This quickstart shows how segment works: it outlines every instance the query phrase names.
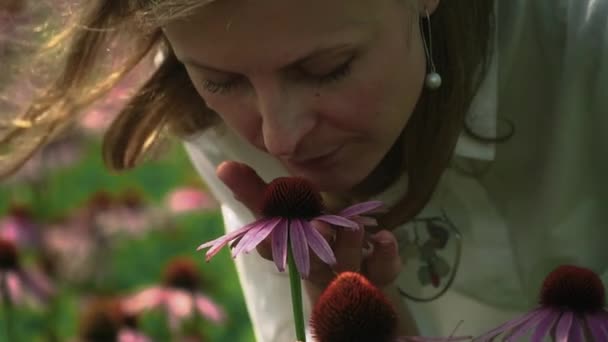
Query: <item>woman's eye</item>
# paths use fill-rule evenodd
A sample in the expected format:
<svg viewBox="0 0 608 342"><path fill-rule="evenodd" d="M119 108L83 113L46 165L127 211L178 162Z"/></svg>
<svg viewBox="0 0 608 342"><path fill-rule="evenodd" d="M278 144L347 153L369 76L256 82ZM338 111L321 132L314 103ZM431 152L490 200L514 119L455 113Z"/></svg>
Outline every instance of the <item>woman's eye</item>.
<svg viewBox="0 0 608 342"><path fill-rule="evenodd" d="M305 81L311 81L321 85L335 82L340 80L349 75L352 69L352 63L355 58L353 56L329 72L322 74L318 74L305 70L301 70L300 73ZM213 94L224 94L239 86L242 82L242 77L236 77L226 81L219 82L206 79L202 83L203 90Z"/></svg>
<svg viewBox="0 0 608 342"><path fill-rule="evenodd" d="M209 80L204 80L202 85L204 90L214 94L218 93L220 94L225 93L232 90L233 88L237 86L240 79L236 78L231 80L222 82L218 82Z"/></svg>
<svg viewBox="0 0 608 342"><path fill-rule="evenodd" d="M334 82L342 79L349 75L352 69L352 64L354 57L348 58L348 60L329 72L325 74L321 75L310 75L309 77L320 84L325 84Z"/></svg>

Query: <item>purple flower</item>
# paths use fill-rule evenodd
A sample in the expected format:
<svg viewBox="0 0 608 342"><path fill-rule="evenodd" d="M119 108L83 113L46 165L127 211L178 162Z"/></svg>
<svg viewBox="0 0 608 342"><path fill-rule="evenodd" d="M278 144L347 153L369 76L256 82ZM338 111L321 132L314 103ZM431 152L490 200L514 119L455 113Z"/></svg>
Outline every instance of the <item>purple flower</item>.
<svg viewBox="0 0 608 342"><path fill-rule="evenodd" d="M179 323L183 320L190 317L195 313L215 323L221 323L225 321L226 317L223 309L207 296L200 292L200 277L196 265L191 259L183 258L176 258L171 261L165 271L164 282L162 285L147 287L124 301L124 307L126 311L133 314L137 314L152 309L162 308L167 312L170 325L175 330Z"/></svg>
<svg viewBox="0 0 608 342"><path fill-rule="evenodd" d="M130 328L124 328L119 331L118 340L118 342L149 342L153 341L150 338L138 331Z"/></svg>
<svg viewBox="0 0 608 342"><path fill-rule="evenodd" d="M43 238L44 247L53 265L56 276L72 283L81 283L92 277L95 273L99 271L99 263L96 262L95 257L97 250L100 246L95 240L89 223L81 217L64 217L56 219L48 224L44 231Z"/></svg>
<svg viewBox="0 0 608 342"><path fill-rule="evenodd" d="M166 220L165 218L161 217L161 211L154 208L146 204L142 194L134 190L130 189L123 192L121 195L114 198L110 198L110 202L108 208L97 212L94 218L95 222L102 233L108 236L119 235L126 235L132 237L140 237Z"/></svg>
<svg viewBox="0 0 608 342"><path fill-rule="evenodd" d="M137 317L129 314L124 309L124 305L119 299L113 298L95 298L88 303L83 313L79 326L79 335L78 342L112 341L123 342L150 342L151 339L139 331L137 325Z"/></svg>
<svg viewBox="0 0 608 342"><path fill-rule="evenodd" d="M53 288L48 278L40 271L23 268L20 263L17 249L14 243L8 240L0 239L0 281L4 286L0 286L0 291L7 291L0 298L8 296L11 301L16 304L21 304L29 299L33 300L37 304L45 304L53 292Z"/></svg>
<svg viewBox="0 0 608 342"><path fill-rule="evenodd" d="M167 195L166 204L171 213L178 214L204 209L214 209L218 206L215 200L206 192L201 190L196 187L181 187L175 189Z"/></svg>
<svg viewBox="0 0 608 342"><path fill-rule="evenodd" d="M526 340L537 342L543 341L553 335L556 341L608 341L608 312L605 307L605 293L604 286L600 278L592 270L570 265L562 265L554 270L546 277L541 290L539 307L524 315L514 319L476 338L475 341L492 341L502 334L504 340L518 341L531 334Z"/></svg>
<svg viewBox="0 0 608 342"><path fill-rule="evenodd" d="M287 246L289 238L298 272L306 279L310 269L309 247L316 253L321 260L330 265L334 265L336 260L331 248L325 239L312 225L311 221L320 221L346 229L355 230L360 228L361 215L373 212L381 208L383 204L378 201L371 201L358 204L345 209L339 215L323 214L324 207L320 193L305 179L297 177L282 177L274 180L269 184L263 196L261 208L263 217L237 230L227 234L219 238L200 245L197 250L211 247L206 254L208 260L218 253L221 248L232 241L237 240L233 245L232 255L235 257L242 252L248 253L267 237L271 234L273 259L279 271L284 271L287 257Z"/></svg>
<svg viewBox="0 0 608 342"><path fill-rule="evenodd" d="M470 340L472 337L452 337L430 338L418 336L398 336L398 317L394 308L382 292L359 273L349 272L343 272L336 277L323 292L317 301L311 315L311 326L313 334L318 342L366 341L385 342L445 342Z"/></svg>
<svg viewBox="0 0 608 342"><path fill-rule="evenodd" d="M31 212L27 207L19 205L13 205L8 211L7 215L0 219L0 238L12 241L22 247L34 247L40 245L40 227L35 223Z"/></svg>

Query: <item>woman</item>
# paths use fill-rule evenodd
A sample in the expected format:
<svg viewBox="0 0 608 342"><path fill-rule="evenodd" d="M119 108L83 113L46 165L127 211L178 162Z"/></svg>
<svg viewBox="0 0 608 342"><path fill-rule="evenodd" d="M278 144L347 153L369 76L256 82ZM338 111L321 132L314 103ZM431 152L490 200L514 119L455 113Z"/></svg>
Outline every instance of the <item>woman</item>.
<svg viewBox="0 0 608 342"><path fill-rule="evenodd" d="M117 79L147 55L160 48L165 57L146 84L114 122L105 138L104 157L111 169L132 168L148 148L168 130L181 135L196 167L220 201L227 231L252 221L259 195L268 181L285 173L306 177L323 191L330 208L336 210L355 201L375 198L384 200L392 209L380 218L380 230L368 234L340 233L330 239L339 263L333 271L319 263L305 284L311 304L335 271L359 270L385 291L399 311L402 334L447 335L463 319L459 334L479 334L534 304L538 286L547 272L562 262L576 263L603 273L608 252L602 245L606 233L599 230L601 205L608 200L607 186L601 176L606 169L606 141L599 132L608 127L606 89L608 82L608 54L607 3L598 1L499 1L379 0L320 1L167 0L163 1L95 1L78 17L62 71L50 91L5 131L3 142L13 143L12 158L1 166L8 172L34 147L66 124L84 106L108 90ZM294 341L288 296L288 279L258 255L247 255L235 261L258 341ZM102 67L107 45L117 38L130 40L130 59L107 78L92 77ZM261 256L268 257L267 243L259 248Z"/></svg>

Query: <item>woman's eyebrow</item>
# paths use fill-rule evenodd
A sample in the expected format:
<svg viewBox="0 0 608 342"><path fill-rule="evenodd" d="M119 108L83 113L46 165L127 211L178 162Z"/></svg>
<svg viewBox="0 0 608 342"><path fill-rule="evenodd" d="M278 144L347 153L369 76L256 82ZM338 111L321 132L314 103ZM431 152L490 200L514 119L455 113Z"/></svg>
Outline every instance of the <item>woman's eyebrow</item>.
<svg viewBox="0 0 608 342"><path fill-rule="evenodd" d="M297 59L280 68L284 70L292 68L300 65L310 61L326 54L336 54L354 48L354 44L341 44L336 46L326 47L321 47L314 50L305 56ZM237 74L236 72L232 71L226 70L205 64L199 61L189 58L184 58L181 63L200 69L205 70L216 73Z"/></svg>

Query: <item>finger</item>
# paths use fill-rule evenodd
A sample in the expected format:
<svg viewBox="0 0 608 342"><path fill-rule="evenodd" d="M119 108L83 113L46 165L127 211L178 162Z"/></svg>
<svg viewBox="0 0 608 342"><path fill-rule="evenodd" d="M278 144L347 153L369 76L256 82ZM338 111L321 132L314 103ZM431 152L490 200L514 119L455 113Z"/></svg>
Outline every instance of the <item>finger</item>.
<svg viewBox="0 0 608 342"><path fill-rule="evenodd" d="M235 198L246 206L254 213L259 214L260 210L259 206L261 197L266 188L267 184L252 168L247 165L233 161L224 161L216 168L216 174L221 181L233 192Z"/></svg>
<svg viewBox="0 0 608 342"><path fill-rule="evenodd" d="M336 238L334 244L334 251L337 263L334 269L337 272L352 271L360 271L362 256L363 239L366 232L362 229L352 230L338 229L336 233Z"/></svg>
<svg viewBox="0 0 608 342"><path fill-rule="evenodd" d="M257 245L256 248L257 252L259 253L261 257L267 260L273 260L272 249L272 241L271 236L269 236Z"/></svg>
<svg viewBox="0 0 608 342"><path fill-rule="evenodd" d="M331 267L318 257L315 253L310 253L310 270L308 278L306 280L322 288L324 288L333 278L335 274ZM317 230L333 249L336 237L336 230L328 224L320 221L311 221L312 228Z"/></svg>
<svg viewBox="0 0 608 342"><path fill-rule="evenodd" d="M315 229L327 240L331 247L332 246L333 246L335 242L336 238L336 229L335 229L329 224L324 222L318 221L315 220L310 222L314 229Z"/></svg>
<svg viewBox="0 0 608 342"><path fill-rule="evenodd" d="M397 278L403 266L398 251L398 245L395 237L390 231L382 230L370 237L371 242L374 244L374 249L372 254L364 260L363 265L366 274L369 280L377 286L382 287L386 286L394 282Z"/></svg>

